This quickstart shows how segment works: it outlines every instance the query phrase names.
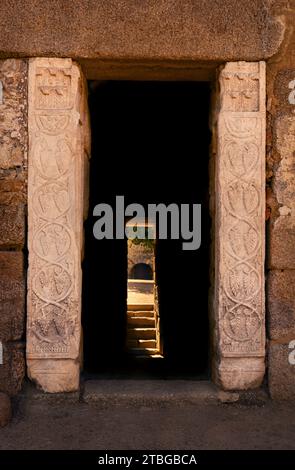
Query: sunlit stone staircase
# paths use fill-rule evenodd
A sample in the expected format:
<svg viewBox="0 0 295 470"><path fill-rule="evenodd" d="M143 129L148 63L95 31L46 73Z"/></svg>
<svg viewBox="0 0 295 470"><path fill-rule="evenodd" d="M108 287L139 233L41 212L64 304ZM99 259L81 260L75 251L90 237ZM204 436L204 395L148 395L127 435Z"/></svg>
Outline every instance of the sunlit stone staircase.
<svg viewBox="0 0 295 470"><path fill-rule="evenodd" d="M136 357L140 358L161 357L159 349L157 317L154 306L153 283L130 281L129 284L127 313L127 348L130 354Z"/></svg>
<svg viewBox="0 0 295 470"><path fill-rule="evenodd" d="M129 352L139 357L154 357L160 354L157 346L157 334L155 313L153 305L129 305L127 315L127 345Z"/></svg>

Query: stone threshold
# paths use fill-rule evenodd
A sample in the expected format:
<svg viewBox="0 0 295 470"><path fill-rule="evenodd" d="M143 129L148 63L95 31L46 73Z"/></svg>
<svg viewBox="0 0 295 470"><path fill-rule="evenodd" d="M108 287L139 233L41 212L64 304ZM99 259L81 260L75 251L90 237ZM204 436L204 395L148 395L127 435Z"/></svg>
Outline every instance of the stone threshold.
<svg viewBox="0 0 295 470"><path fill-rule="evenodd" d="M82 380L80 391L68 393L47 393L36 388L35 385L27 381L24 386L20 397L27 400L36 400L48 402L49 404L68 403L84 403L101 408L110 408L116 406L130 407L175 406L203 405L233 404L263 406L269 399L267 392L262 388L245 391L224 391L219 388L209 381L203 380L183 380L172 379L168 380L158 379L91 379L83 382Z"/></svg>

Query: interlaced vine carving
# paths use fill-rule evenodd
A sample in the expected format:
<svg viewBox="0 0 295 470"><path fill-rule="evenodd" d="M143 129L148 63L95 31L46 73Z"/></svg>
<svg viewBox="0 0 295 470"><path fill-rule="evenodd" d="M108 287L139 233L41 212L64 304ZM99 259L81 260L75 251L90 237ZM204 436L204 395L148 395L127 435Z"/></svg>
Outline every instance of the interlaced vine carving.
<svg viewBox="0 0 295 470"><path fill-rule="evenodd" d="M29 264L28 329L27 354L29 358L76 358L79 352L80 320L80 262L82 220L81 205L79 201L81 188L78 175L82 173L81 141L80 134L79 114L76 106L79 89L79 69L68 59L42 59L31 59L29 69L29 128L30 144L28 209L29 213Z"/></svg>
<svg viewBox="0 0 295 470"><path fill-rule="evenodd" d="M228 63L220 74L221 96L221 107L218 123L218 148L217 177L220 202L217 218L217 228L219 264L219 280L218 307L220 318L221 353L225 356L264 355L264 277L263 273L264 253L264 123L265 116L263 99L264 63Z"/></svg>

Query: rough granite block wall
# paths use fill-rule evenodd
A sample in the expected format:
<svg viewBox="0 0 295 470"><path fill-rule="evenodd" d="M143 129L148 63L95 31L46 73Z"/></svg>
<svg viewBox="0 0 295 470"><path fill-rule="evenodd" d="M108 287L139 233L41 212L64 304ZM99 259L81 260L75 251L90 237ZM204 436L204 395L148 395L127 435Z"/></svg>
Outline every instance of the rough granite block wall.
<svg viewBox="0 0 295 470"><path fill-rule="evenodd" d="M14 396L20 389L25 372L25 362L24 358L25 346L24 340L25 328L25 280L24 251L26 243L26 219L27 193L26 189L27 169L27 61L16 59L0 60L0 79L3 93L0 102L0 339L3 352L3 362L0 366L0 390Z"/></svg>
<svg viewBox="0 0 295 470"><path fill-rule="evenodd" d="M295 52L295 36L294 32L295 16L295 1L288 2L277 1L277 11L285 25L284 41L278 54L269 60L267 70L268 123L267 146L267 267L268 272L266 289L268 338L268 381L271 397L277 399L295 399L295 365L290 364L289 359L290 352L289 343L295 339L295 104L293 99L295 87L291 82L295 80L294 56Z"/></svg>

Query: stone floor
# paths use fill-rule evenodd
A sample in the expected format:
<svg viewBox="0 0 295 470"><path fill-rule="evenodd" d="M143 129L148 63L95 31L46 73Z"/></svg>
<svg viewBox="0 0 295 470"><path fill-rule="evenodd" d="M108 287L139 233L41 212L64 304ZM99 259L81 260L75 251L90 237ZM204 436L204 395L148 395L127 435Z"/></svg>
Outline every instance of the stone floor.
<svg viewBox="0 0 295 470"><path fill-rule="evenodd" d="M0 449L94 449L98 450L145 449L161 450L166 449L295 449L295 403L270 401L264 392L243 394L219 394L217 390L207 382L199 383L180 381L171 381L167 388L164 381L138 381L137 385L129 381L101 381L97 387L98 382L86 383L81 397L77 394L46 396L27 385L21 395L14 403L14 416L12 422L5 428L0 429ZM138 399L145 389L141 400Z"/></svg>
<svg viewBox="0 0 295 470"><path fill-rule="evenodd" d="M128 306L133 305L154 305L154 281L134 280L130 280L129 278L128 283L128 293L127 302Z"/></svg>

